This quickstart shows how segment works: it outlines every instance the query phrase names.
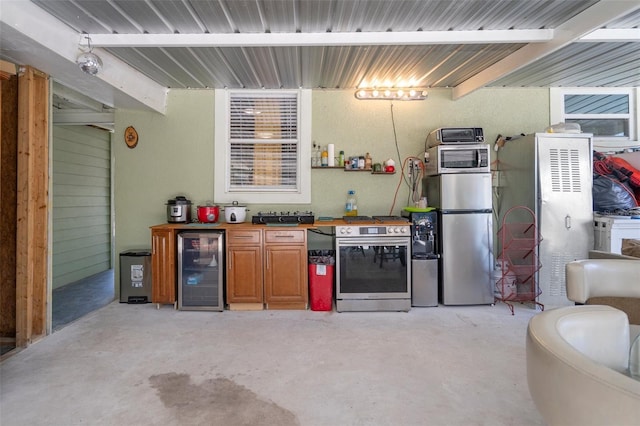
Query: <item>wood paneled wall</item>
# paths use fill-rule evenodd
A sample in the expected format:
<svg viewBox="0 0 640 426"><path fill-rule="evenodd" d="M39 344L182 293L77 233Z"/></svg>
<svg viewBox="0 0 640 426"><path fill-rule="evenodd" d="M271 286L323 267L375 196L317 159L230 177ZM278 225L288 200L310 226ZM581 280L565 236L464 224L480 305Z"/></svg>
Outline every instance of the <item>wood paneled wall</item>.
<svg viewBox="0 0 640 426"><path fill-rule="evenodd" d="M18 114L17 102L18 96L18 77L14 75L7 75L0 78L0 138L1 142L0 155L0 292L0 338L15 339L16 333L16 221L17 173L17 148Z"/></svg>
<svg viewBox="0 0 640 426"><path fill-rule="evenodd" d="M18 140L17 163L18 167L17 186L17 238L16 261L16 346L21 347L46 334L47 287L48 211L48 192L49 156L48 152L49 120L49 85L48 76L28 66L18 76Z"/></svg>
<svg viewBox="0 0 640 426"><path fill-rule="evenodd" d="M54 125L53 130L53 140L50 146L52 153L52 195L51 199L52 229L52 288L55 289L111 268L111 135L108 131L87 126L66 126Z"/></svg>

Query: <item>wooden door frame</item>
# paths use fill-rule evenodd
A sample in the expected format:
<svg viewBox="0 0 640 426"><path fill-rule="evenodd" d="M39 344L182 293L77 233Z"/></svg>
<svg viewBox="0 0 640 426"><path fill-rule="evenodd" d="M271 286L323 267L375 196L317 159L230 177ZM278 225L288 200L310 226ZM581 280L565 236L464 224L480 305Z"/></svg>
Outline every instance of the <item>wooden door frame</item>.
<svg viewBox="0 0 640 426"><path fill-rule="evenodd" d="M46 335L48 322L48 259L49 239L48 235L49 223L49 95L50 89L49 76L29 66L20 68L18 80L18 92L17 215L16 260L16 347L23 347Z"/></svg>

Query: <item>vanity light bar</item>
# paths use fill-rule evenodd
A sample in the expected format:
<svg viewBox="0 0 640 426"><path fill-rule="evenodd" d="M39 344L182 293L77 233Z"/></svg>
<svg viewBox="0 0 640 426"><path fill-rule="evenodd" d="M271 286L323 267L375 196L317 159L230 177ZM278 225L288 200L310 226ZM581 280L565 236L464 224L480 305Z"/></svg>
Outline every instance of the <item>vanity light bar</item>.
<svg viewBox="0 0 640 426"><path fill-rule="evenodd" d="M355 93L355 97L360 100L367 100L371 99L378 100L423 100L427 98L427 93L426 89L420 88L375 88L373 89L358 89Z"/></svg>

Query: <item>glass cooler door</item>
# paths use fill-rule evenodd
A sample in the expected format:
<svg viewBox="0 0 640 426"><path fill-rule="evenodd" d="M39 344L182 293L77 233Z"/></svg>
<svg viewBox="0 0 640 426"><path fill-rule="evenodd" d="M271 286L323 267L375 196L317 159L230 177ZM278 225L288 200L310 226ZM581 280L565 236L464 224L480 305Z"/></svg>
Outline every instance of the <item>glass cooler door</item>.
<svg viewBox="0 0 640 426"><path fill-rule="evenodd" d="M215 310L220 311L224 310L223 287L223 232L182 232L178 234L178 310Z"/></svg>

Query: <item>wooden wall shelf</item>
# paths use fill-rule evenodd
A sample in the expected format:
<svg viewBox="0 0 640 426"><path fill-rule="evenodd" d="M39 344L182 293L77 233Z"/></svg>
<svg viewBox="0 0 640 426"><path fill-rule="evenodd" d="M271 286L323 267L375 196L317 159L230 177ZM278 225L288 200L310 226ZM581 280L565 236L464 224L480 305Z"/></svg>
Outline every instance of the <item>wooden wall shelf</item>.
<svg viewBox="0 0 640 426"><path fill-rule="evenodd" d="M342 170L345 172L368 172L372 174L381 175L392 175L396 173L395 171L390 173L386 172L374 172L371 168L367 169L347 169L343 167L336 166L332 167L324 166L326 167L318 166L313 166L310 168L315 169L323 169L338 170Z"/></svg>

